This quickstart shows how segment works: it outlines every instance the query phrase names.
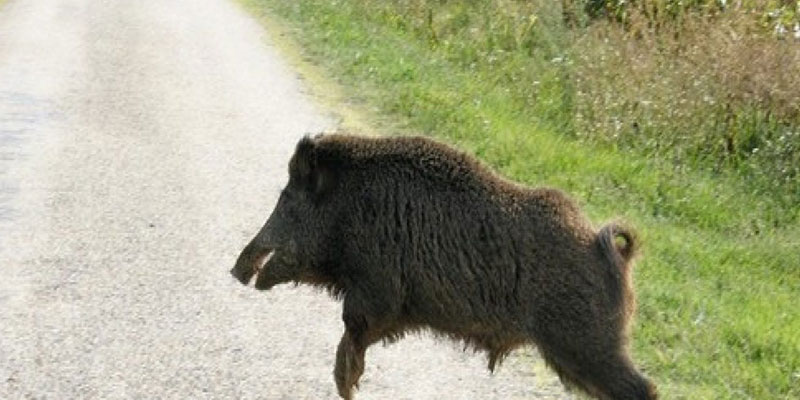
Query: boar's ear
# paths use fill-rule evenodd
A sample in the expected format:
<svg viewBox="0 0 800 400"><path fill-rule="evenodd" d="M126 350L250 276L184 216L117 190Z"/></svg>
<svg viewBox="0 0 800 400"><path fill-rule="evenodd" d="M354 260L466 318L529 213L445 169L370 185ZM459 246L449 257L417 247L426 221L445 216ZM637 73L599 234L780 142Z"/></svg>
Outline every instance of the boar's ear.
<svg viewBox="0 0 800 400"><path fill-rule="evenodd" d="M307 136L304 136L298 143L295 150L295 153L290 162L289 170L291 179L296 179L301 182L307 181L316 165L316 145L313 140Z"/></svg>
<svg viewBox="0 0 800 400"><path fill-rule="evenodd" d="M318 199L333 187L334 176L333 171L320 157L317 145L313 139L306 136L298 142L294 156L290 164L290 175L298 184L302 188L310 193L314 199Z"/></svg>

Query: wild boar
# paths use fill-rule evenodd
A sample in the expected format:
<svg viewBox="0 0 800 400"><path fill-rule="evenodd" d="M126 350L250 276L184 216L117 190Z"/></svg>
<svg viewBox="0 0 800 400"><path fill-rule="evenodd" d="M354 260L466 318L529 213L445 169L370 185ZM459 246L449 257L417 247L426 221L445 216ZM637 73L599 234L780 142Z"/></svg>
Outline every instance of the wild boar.
<svg viewBox="0 0 800 400"><path fill-rule="evenodd" d="M656 399L656 387L634 368L627 349L629 324L635 303L630 270L639 245L633 232L620 223L609 223L597 231L569 197L557 189L525 187L498 176L467 154L423 137L373 138L334 134L301 139L289 163L289 179L272 214L252 241L244 249L230 273L246 285L257 274L255 288L265 290L284 282L304 283L323 287L343 302L344 333L337 349L334 376L340 396L350 400L364 370L364 357L367 347L376 342L398 340L406 333L426 329L487 352L490 371L512 350L524 344L534 344L563 382L600 399Z"/></svg>

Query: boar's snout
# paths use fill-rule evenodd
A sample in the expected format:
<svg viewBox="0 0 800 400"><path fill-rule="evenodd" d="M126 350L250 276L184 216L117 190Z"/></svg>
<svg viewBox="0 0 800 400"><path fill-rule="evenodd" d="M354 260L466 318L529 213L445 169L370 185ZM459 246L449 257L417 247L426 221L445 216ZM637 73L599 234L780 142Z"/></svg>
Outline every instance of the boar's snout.
<svg viewBox="0 0 800 400"><path fill-rule="evenodd" d="M243 284L247 285L255 274L261 269L266 258L271 252L271 248L260 246L252 241L243 250L239 256L235 265L230 272L233 276Z"/></svg>

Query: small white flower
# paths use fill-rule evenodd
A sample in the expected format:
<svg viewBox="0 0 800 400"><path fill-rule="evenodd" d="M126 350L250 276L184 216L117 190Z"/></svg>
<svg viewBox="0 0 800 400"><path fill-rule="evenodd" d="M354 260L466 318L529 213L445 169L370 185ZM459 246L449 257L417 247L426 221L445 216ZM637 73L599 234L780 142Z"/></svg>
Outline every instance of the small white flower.
<svg viewBox="0 0 800 400"><path fill-rule="evenodd" d="M787 33L787 31L783 24L781 23L777 23L775 26L775 34L780 37L781 37Z"/></svg>

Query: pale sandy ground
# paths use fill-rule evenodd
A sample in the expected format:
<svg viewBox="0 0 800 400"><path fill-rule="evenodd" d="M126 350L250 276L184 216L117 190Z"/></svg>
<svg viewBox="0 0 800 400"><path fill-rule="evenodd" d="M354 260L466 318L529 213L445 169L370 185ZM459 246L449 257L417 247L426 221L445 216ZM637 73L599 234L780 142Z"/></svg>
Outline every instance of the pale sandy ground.
<svg viewBox="0 0 800 400"><path fill-rule="evenodd" d="M304 288L281 287L264 294L238 285L227 273L240 249L266 218L286 177L285 163L298 137L305 133L334 129L335 119L304 92L302 82L263 37L263 30L232 2L221 0L9 0L0 11L0 399L38 398L307 399L336 398L331 374L334 352L342 329L340 305L321 293ZM542 370L533 351L517 352L493 377L486 371L484 356L461 352L458 345L413 337L386 348L377 346L368 352L360 399L567 399L552 374Z"/></svg>

